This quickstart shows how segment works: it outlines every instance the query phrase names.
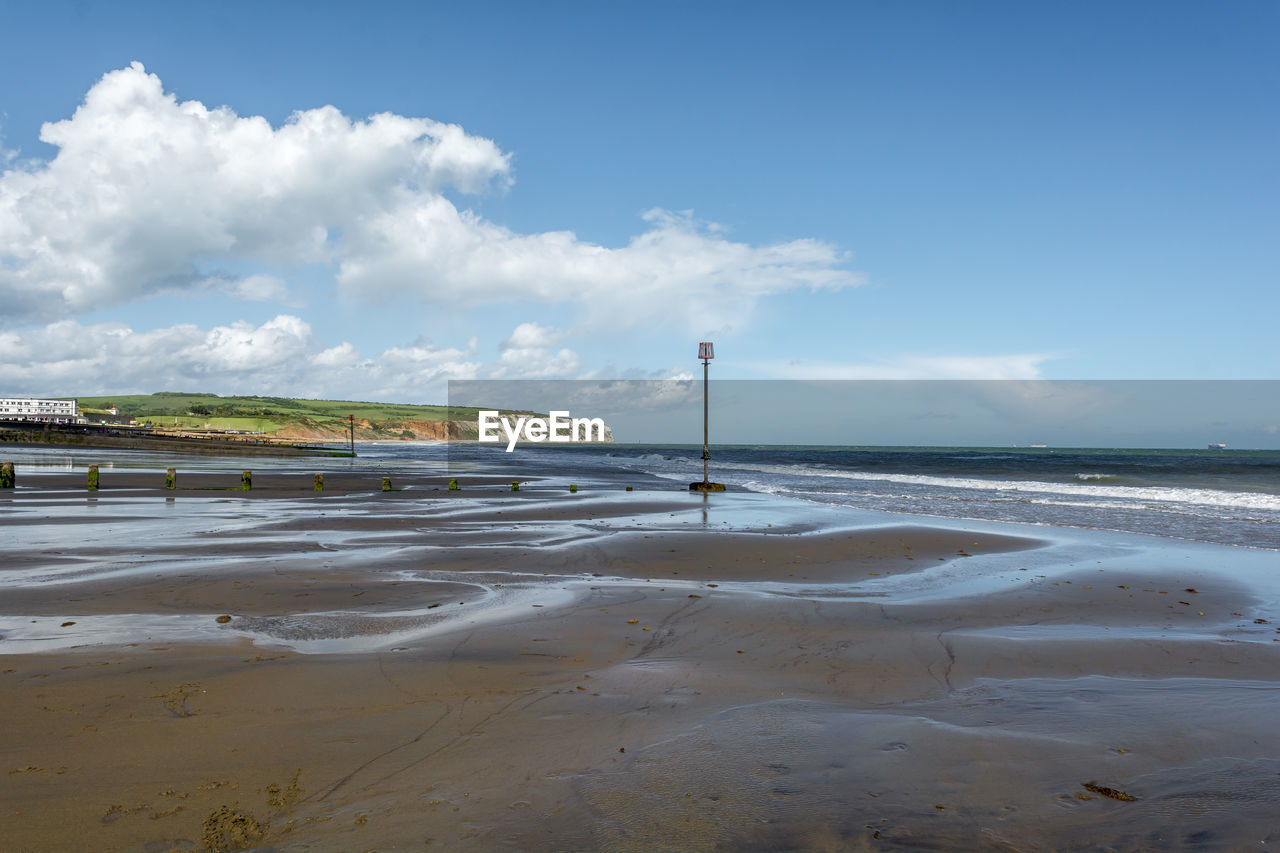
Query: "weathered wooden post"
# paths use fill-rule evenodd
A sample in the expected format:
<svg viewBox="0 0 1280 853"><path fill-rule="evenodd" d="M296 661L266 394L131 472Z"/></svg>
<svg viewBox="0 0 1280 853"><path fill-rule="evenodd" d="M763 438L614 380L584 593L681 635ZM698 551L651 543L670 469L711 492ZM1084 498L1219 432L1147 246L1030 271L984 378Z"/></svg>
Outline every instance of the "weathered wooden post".
<svg viewBox="0 0 1280 853"><path fill-rule="evenodd" d="M0 488L15 488L15 474L14 463L10 461L6 461L0 464Z"/></svg>
<svg viewBox="0 0 1280 853"><path fill-rule="evenodd" d="M252 474L251 470L244 470L242 473L242 490L249 491L252 487Z"/></svg>
<svg viewBox="0 0 1280 853"><path fill-rule="evenodd" d="M389 477L383 477L381 484L381 491L392 491L392 486L391 481Z"/></svg>
<svg viewBox="0 0 1280 853"><path fill-rule="evenodd" d="M572 493L576 493L578 490L578 488L576 484L571 484L568 490Z"/></svg>
<svg viewBox="0 0 1280 853"><path fill-rule="evenodd" d="M176 469L171 467L166 469L165 486L166 490L174 490L176 486Z"/></svg>
<svg viewBox="0 0 1280 853"><path fill-rule="evenodd" d="M513 481L511 484L511 492L519 492L519 481Z"/></svg>
<svg viewBox="0 0 1280 853"><path fill-rule="evenodd" d="M314 484L313 489L317 492L324 492L324 477L323 473L316 473L314 476Z"/></svg>
<svg viewBox="0 0 1280 853"><path fill-rule="evenodd" d="M87 482L87 486L88 490L95 491L99 489L99 467L96 465L91 465L88 467Z"/></svg>
<svg viewBox="0 0 1280 853"><path fill-rule="evenodd" d="M457 479L452 477L449 481L448 488L450 490L460 490Z"/></svg>

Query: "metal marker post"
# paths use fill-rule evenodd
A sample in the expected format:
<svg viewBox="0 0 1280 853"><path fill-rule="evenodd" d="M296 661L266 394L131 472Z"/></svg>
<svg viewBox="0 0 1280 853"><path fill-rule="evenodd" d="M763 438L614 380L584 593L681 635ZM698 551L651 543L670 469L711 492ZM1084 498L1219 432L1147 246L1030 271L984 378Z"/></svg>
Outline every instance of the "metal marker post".
<svg viewBox="0 0 1280 853"><path fill-rule="evenodd" d="M701 342L699 346L699 357L703 359L704 365L704 448L702 456L704 464L704 484L709 481L708 467L710 458L709 449L709 361L714 357L713 342Z"/></svg>
<svg viewBox="0 0 1280 853"><path fill-rule="evenodd" d="M713 342L699 342L699 357L704 361L704 446L702 455L704 470L704 477L702 483L692 483L689 487L691 491L725 491L724 484L713 483L709 481L709 413L709 362L714 356Z"/></svg>
<svg viewBox="0 0 1280 853"><path fill-rule="evenodd" d="M349 414L350 445L351 456L355 458L354 443L354 414Z"/></svg>

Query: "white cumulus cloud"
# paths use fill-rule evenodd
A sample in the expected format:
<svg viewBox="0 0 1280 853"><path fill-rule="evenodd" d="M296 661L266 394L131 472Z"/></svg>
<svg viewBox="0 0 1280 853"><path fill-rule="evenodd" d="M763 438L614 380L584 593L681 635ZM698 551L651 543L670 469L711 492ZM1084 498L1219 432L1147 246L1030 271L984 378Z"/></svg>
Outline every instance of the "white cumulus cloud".
<svg viewBox="0 0 1280 853"><path fill-rule="evenodd" d="M278 128L263 118L176 97L139 63L105 74L70 118L44 125L40 139L58 149L51 161L9 161L0 177L0 323L11 328L63 319L166 291L194 290L219 281L219 289L243 299L286 299L290 284L252 271L319 263L329 265L342 292L349 295L467 305L515 299L578 305L589 323L617 326L673 316L701 329L740 322L760 297L798 288L836 288L860 283L860 277L840 267L846 257L828 244L804 238L759 247L728 239L721 228L683 213L654 210L644 215L644 230L618 249L584 242L568 231L520 234L457 206L448 193L503 191L512 183L510 154L455 125L386 113L355 121L331 106L295 112ZM240 282L218 270L250 270Z"/></svg>
<svg viewBox="0 0 1280 853"><path fill-rule="evenodd" d="M581 358L573 351L566 348L555 349L554 345L564 336L557 330L542 326L534 322L526 322L519 325L500 345L501 354L498 362L489 373L495 377L548 378L562 378L575 376L582 371Z"/></svg>
<svg viewBox="0 0 1280 853"><path fill-rule="evenodd" d="M861 277L838 267L846 258L829 245L815 240L796 240L759 248L726 239L717 225L696 221L691 214L652 209L643 216L650 228L616 250L581 241L570 231L521 235L458 209L446 198L402 195L400 205L348 231L349 249L336 275L345 292L385 296L408 291L428 300L469 305L510 299L582 304L592 326L627 326L659 318L678 317L693 329L718 328L742 322L762 296L799 288L836 288L861 283Z"/></svg>
<svg viewBox="0 0 1280 853"><path fill-rule="evenodd" d="M146 393L163 390L195 390L226 394L256 394L415 402L444 402L447 380L487 378L523 379L571 376L580 370L580 357L571 350L537 345L501 348L496 357L486 360L478 355L479 340L471 339L466 348L439 347L422 340L366 356L348 341L327 348L316 341L311 325L295 315L281 314L259 325L239 322L204 329L188 323L140 333L121 323L82 324L68 319L25 332L0 331L0 377L4 377L6 393L36 394Z"/></svg>
<svg viewBox="0 0 1280 853"><path fill-rule="evenodd" d="M554 345L562 335L554 329L542 326L535 322L526 322L518 325L507 339L502 342L501 346L502 350L533 348L544 348Z"/></svg>
<svg viewBox="0 0 1280 853"><path fill-rule="evenodd" d="M135 63L103 76L71 118L43 125L40 139L59 149L52 161L28 163L0 175L0 292L12 306L8 318L22 320L67 316L163 290L191 288L207 277L201 265L250 260L300 263L329 260L342 248L329 231L398 205L402 196L434 197L447 187L473 193L509 181L509 158L493 142L428 119L382 114L354 122L332 107L295 112L283 126L274 129L262 116L241 117L225 106L210 110L198 101L180 101L164 91L160 79Z"/></svg>

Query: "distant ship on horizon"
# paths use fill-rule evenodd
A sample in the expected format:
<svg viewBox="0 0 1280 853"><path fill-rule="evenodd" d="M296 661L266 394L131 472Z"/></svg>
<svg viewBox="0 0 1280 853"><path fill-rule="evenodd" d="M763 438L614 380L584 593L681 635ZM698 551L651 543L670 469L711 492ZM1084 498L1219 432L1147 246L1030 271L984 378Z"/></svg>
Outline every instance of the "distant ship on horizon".
<svg viewBox="0 0 1280 853"><path fill-rule="evenodd" d="M1208 443L1208 450L1223 450L1228 446L1224 443Z"/></svg>

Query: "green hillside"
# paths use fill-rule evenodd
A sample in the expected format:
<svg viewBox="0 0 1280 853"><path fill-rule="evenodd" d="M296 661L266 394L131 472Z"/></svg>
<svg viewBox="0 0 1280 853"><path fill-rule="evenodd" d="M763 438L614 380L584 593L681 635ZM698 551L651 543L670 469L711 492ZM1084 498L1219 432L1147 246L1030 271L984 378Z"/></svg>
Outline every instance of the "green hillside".
<svg viewBox="0 0 1280 853"><path fill-rule="evenodd" d="M344 425L350 415L377 425L416 421L476 420L477 408L451 408L441 405L391 404L362 401L319 400L252 396L221 396L209 393L159 392L154 394L75 397L82 410L104 410L114 405L121 415L137 419L140 423L153 422L160 426L211 427L222 429L255 432L273 432L299 424L336 428Z"/></svg>
<svg viewBox="0 0 1280 853"><path fill-rule="evenodd" d="M348 415L370 420L400 420L411 419L440 421L450 419L448 406L428 405L388 404L369 402L297 399L278 397L238 396L222 396L207 393L159 392L147 395L119 395L76 398L80 406L101 409L114 405L124 415L182 416L187 414L253 418L280 415L287 419L306 418L315 420L346 419ZM457 410L472 413L478 410Z"/></svg>

